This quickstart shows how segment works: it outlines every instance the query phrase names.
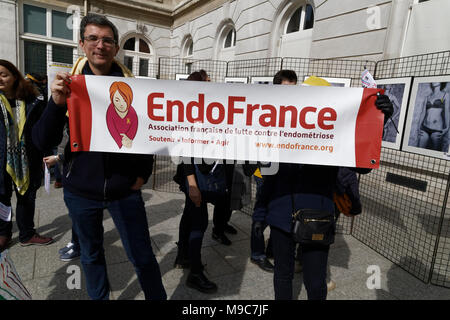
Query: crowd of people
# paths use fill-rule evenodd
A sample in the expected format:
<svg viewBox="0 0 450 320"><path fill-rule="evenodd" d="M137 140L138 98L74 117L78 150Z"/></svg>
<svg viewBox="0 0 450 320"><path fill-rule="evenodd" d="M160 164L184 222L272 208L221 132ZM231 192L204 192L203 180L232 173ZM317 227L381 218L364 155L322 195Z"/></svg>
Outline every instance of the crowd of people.
<svg viewBox="0 0 450 320"><path fill-rule="evenodd" d="M64 200L72 223L72 241L59 251L61 260L69 261L80 257L89 297L94 300L109 299L110 288L103 246L103 210L108 210L119 233L126 253L133 265L146 299L163 300L167 298L158 263L153 252L141 188L152 174L154 155L96 152L72 152L67 141L70 134L68 127L67 100L70 94L71 75L79 74L101 76L132 77L131 72L115 58L119 50L117 28L106 17L96 14L87 14L80 23L80 45L86 56L77 61L71 73L59 73L50 85L51 97L45 98L45 90L39 91L44 82L31 75L26 80L16 67L7 61L0 59L0 101L3 117L0 126L0 203L7 207L11 206L12 191L16 191L17 201L15 217L19 231L20 245L47 245L53 242L51 238L39 235L34 228L36 190L41 186L43 162L49 167L61 164L62 170L54 187L63 187ZM274 274L275 299L293 299L292 284L296 260L301 266L308 299L327 299L327 264L329 245L297 245L291 235L293 211L304 208L326 211L334 215L339 211L333 198L337 185L339 167L280 163L276 174L264 175L264 164L244 163L241 171L250 179L255 179L257 186L256 202L252 218L250 260L263 270ZM236 208L233 204L237 165L209 159L182 158L174 177L185 197L185 203L179 227L178 249L174 268L190 269L185 285L205 293L216 293L220 288L205 275L201 254L203 237L208 226L208 202L214 206L212 238L223 245L232 245L226 234L237 234L237 230L229 223L232 211ZM274 85L297 85L297 76L293 70L281 70L274 76ZM12 222L0 220L0 252L10 245L12 233ZM379 95L375 106L384 113L386 122L394 110L387 96ZM211 81L206 71L200 70L189 75L188 81ZM266 226L270 226L270 238L266 249L264 234ZM352 168L350 173L368 173L369 170ZM308 85L327 85L326 81L319 80ZM62 140L65 148L57 150Z"/></svg>

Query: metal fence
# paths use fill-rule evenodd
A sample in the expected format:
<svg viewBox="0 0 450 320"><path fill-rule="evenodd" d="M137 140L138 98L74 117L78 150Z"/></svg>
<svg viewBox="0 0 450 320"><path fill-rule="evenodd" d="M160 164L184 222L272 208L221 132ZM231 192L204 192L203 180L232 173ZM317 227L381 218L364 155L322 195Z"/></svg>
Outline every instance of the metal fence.
<svg viewBox="0 0 450 320"><path fill-rule="evenodd" d="M361 176L360 190L364 209L363 214L354 221L352 235L421 280L442 286L450 287L450 213L448 199L450 176L450 162L445 160L402 151L382 148L380 169ZM376 66L375 79L403 77L411 77L438 76L450 74L450 51L379 61Z"/></svg>
<svg viewBox="0 0 450 320"><path fill-rule="evenodd" d="M377 62L375 77L380 79L385 78L410 77L445 75L450 74L450 51L443 51L434 53L405 57L385 60Z"/></svg>
<svg viewBox="0 0 450 320"><path fill-rule="evenodd" d="M260 59L240 60L232 61L228 62L227 77L243 77L266 76L274 76L280 69L282 62L282 58L266 58L264 59Z"/></svg>
<svg viewBox="0 0 450 320"><path fill-rule="evenodd" d="M299 81L303 81L307 77L313 75L320 77L331 78L351 78L351 86L356 87L361 87L361 73L366 67L373 75L377 62L360 60L341 60L319 59L293 58L284 58L280 68L294 70L297 74Z"/></svg>
<svg viewBox="0 0 450 320"><path fill-rule="evenodd" d="M227 72L227 62L223 61L207 60L196 60L192 59L172 58L167 58L163 57L159 59L159 79L175 80L177 74L184 75L188 75L194 71L198 71L202 69L206 71L210 77L212 82L223 82Z"/></svg>
<svg viewBox="0 0 450 320"><path fill-rule="evenodd" d="M364 211L362 215L355 219L352 234L356 238L415 276L425 282L429 282L433 264L436 259L436 247L441 235L441 240L445 240L445 235L441 234L440 225L443 220L443 213L446 205L448 194L448 176L450 172L450 167L447 161L385 148L383 148L381 156L381 164L380 168L360 177L360 190ZM448 256L450 247L447 242L446 248L447 254L446 259L442 254L438 266L447 260L448 270ZM442 253L446 244L443 243ZM444 285L445 281L438 284Z"/></svg>

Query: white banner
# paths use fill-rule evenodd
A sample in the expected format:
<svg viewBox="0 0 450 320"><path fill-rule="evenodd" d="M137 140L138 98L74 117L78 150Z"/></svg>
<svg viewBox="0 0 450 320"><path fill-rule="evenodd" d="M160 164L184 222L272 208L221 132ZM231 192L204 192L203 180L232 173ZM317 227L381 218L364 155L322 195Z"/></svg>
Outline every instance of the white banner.
<svg viewBox="0 0 450 320"><path fill-rule="evenodd" d="M138 153L220 159L304 163L374 168L378 167L383 123L383 115L374 105L377 89L292 86L269 86L245 84L229 84L189 81L154 80L97 76L73 76L71 86L71 96L68 100L72 151L92 151Z"/></svg>

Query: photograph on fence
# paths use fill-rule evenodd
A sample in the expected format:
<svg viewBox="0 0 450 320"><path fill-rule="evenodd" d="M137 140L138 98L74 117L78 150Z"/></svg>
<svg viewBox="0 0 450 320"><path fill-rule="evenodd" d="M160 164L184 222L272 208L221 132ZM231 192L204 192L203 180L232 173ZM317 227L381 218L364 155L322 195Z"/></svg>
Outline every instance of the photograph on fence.
<svg viewBox="0 0 450 320"><path fill-rule="evenodd" d="M323 77L323 79L327 81L334 87L350 87L351 85L351 79L349 78L333 78Z"/></svg>
<svg viewBox="0 0 450 320"><path fill-rule="evenodd" d="M176 78L174 79L179 80L186 80L189 76L189 74L176 74Z"/></svg>
<svg viewBox="0 0 450 320"><path fill-rule="evenodd" d="M410 76L406 78L397 78L376 80L378 88L384 89L386 94L392 103L394 108L394 113L384 126L382 142L382 146L395 149L400 151L401 141L407 108L408 104L408 100L412 78Z"/></svg>
<svg viewBox="0 0 450 320"><path fill-rule="evenodd" d="M402 146L402 150L445 159L450 159L449 146L450 110L450 76L438 76L434 77L422 77L414 79L408 111L405 136Z"/></svg>
<svg viewBox="0 0 450 320"><path fill-rule="evenodd" d="M273 84L273 77L252 77L251 79L251 83L254 84Z"/></svg>
<svg viewBox="0 0 450 320"><path fill-rule="evenodd" d="M247 84L248 82L248 78L246 77L225 77L225 83L243 83Z"/></svg>

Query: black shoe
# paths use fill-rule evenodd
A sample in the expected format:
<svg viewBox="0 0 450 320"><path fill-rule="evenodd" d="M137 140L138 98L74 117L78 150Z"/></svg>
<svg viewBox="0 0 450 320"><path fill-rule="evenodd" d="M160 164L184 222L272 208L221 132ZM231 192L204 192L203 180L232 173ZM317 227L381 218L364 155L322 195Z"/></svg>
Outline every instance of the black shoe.
<svg viewBox="0 0 450 320"><path fill-rule="evenodd" d="M228 224L225 227L224 232L235 235L236 233L237 235L237 230L232 226Z"/></svg>
<svg viewBox="0 0 450 320"><path fill-rule="evenodd" d="M274 272L274 265L266 258L256 259L252 259L251 257L251 262L255 264L261 268L263 270L269 272Z"/></svg>
<svg viewBox="0 0 450 320"><path fill-rule="evenodd" d="M218 234L213 231L212 234L212 238L217 241L224 245L226 245L228 246L232 244L232 242L227 238L225 234Z"/></svg>
<svg viewBox="0 0 450 320"><path fill-rule="evenodd" d="M193 288L201 292L205 293L209 293L211 294L217 292L217 285L207 279L203 272L195 273L190 272L187 278L186 285L191 288Z"/></svg>
<svg viewBox="0 0 450 320"><path fill-rule="evenodd" d="M182 258L181 256L177 255L177 256L174 263L174 268L179 269L189 269L190 267L190 263L189 258Z"/></svg>

